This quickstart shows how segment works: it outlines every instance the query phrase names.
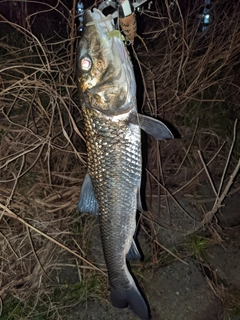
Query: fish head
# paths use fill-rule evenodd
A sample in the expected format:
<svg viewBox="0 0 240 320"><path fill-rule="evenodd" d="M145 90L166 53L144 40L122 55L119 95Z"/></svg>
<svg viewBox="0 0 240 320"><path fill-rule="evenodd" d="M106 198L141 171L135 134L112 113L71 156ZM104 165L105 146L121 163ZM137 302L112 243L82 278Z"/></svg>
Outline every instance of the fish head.
<svg viewBox="0 0 240 320"><path fill-rule="evenodd" d="M78 89L81 104L89 108L93 108L106 114L120 114L126 112L135 100L136 92L136 83L132 64L127 50L120 36L115 34L113 22L100 11L97 8L92 11L88 10L85 13L85 24L82 36L78 46L76 61L77 66L76 71Z"/></svg>

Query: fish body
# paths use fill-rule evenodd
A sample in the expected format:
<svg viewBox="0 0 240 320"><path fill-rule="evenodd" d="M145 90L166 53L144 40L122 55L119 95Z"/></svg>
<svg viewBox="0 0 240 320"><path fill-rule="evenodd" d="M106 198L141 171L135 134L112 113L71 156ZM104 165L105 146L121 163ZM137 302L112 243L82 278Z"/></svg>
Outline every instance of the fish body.
<svg viewBox="0 0 240 320"><path fill-rule="evenodd" d="M130 110L128 113L119 116L106 117L97 111L87 108L83 108L84 119L87 124L86 129L86 141L88 157L88 173L91 178L92 184L99 208L99 220L102 244L108 271L109 281L111 287L112 303L118 307L126 307L128 298L124 296L126 291L131 292L132 288L138 292L133 279L128 270L126 262L126 257L132 245L136 224L135 216L137 208L137 197L139 190L141 178L140 128L136 125L128 126ZM141 303L146 308L144 300L139 296ZM83 195L83 201L87 199ZM145 309L144 314L148 313Z"/></svg>
<svg viewBox="0 0 240 320"><path fill-rule="evenodd" d="M142 164L141 155L141 128L148 127L147 131L159 138L172 138L172 134L162 122L138 114L136 104L136 84L132 64L124 44L119 37L108 37L109 33L114 30L113 24L98 10L94 8L94 12L86 11L85 16L86 25L77 52L77 79L80 101L84 119L88 162L88 170L81 191L78 207L80 211L98 214L104 255L108 272L109 282L111 289L111 300L113 305L120 308L126 308L129 304L136 314L143 319L150 319L149 309L144 299L138 289L133 278L128 269L126 259L139 259L140 255L133 239L136 227L136 210L141 207L139 193L140 189Z"/></svg>

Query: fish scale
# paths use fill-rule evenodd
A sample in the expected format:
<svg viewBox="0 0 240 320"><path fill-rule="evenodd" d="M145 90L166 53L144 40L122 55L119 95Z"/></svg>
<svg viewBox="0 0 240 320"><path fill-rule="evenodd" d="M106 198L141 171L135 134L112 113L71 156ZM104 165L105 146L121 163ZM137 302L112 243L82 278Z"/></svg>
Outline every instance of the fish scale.
<svg viewBox="0 0 240 320"><path fill-rule="evenodd" d="M95 195L99 205L99 216L103 249L108 270L109 270L109 279L110 285L116 289L127 289L130 285L129 276L128 272L122 272L126 264L126 255L130 248L136 225L135 219L135 215L129 215L129 212L136 212L137 206L137 192L140 185L141 177L141 161L140 130L138 126L134 125L129 126L128 119L128 115L121 120L115 121L114 117L109 118L97 111L87 108L82 108L84 117L86 134L86 141L88 157L88 172L93 182ZM104 132L108 132L107 137Z"/></svg>

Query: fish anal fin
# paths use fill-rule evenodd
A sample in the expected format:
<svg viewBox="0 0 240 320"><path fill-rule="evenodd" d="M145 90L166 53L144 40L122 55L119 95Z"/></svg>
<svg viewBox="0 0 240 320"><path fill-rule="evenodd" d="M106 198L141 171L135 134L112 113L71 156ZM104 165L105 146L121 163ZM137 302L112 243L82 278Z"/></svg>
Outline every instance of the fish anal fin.
<svg viewBox="0 0 240 320"><path fill-rule="evenodd" d="M95 196L91 178L89 174L87 173L86 173L83 184L81 189L80 196L77 208L80 212L86 212L94 215L98 215L99 211L99 208L97 200Z"/></svg>

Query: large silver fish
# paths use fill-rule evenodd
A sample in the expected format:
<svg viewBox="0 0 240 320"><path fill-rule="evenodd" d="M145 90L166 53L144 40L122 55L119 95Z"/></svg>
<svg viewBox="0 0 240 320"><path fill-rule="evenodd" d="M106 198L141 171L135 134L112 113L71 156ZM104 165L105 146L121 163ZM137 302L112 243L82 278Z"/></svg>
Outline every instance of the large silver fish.
<svg viewBox="0 0 240 320"><path fill-rule="evenodd" d="M84 118L88 161L88 170L81 190L78 208L81 212L88 212L94 214L98 214L104 255L106 262L111 290L111 300L113 305L120 308L131 307L137 315L143 319L150 319L149 309L144 299L138 289L133 278L128 269L126 259L139 259L140 255L133 239L136 227L136 210L141 208L139 192L140 188L142 164L141 159L141 143L140 128L144 130L160 140L173 138L172 132L161 122L137 113L136 102L136 86L133 67L124 44L120 38L111 34L114 29L111 19L106 21L104 14L95 8L93 12L85 11L85 26L77 52L77 80L81 106Z"/></svg>

